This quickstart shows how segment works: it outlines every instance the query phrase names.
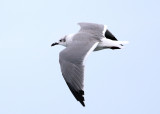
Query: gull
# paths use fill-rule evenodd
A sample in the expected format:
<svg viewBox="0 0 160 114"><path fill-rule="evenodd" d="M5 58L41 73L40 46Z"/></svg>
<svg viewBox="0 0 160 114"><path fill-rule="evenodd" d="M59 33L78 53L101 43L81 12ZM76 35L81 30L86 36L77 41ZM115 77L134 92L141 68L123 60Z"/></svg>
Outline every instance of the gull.
<svg viewBox="0 0 160 114"><path fill-rule="evenodd" d="M128 41L118 41L114 35L109 31L106 25L99 24L93 23L86 23L82 22L84 23L77 23L79 24L81 28L78 33L66 35L57 42L54 43L50 46L61 45L67 47L59 53L59 61L61 69L61 71L65 81L69 88L72 93L76 99L78 101L84 106L85 106L84 101L84 61L89 54L93 51L98 51L104 49L111 49L113 50L118 49L122 49L124 45L128 43Z"/></svg>

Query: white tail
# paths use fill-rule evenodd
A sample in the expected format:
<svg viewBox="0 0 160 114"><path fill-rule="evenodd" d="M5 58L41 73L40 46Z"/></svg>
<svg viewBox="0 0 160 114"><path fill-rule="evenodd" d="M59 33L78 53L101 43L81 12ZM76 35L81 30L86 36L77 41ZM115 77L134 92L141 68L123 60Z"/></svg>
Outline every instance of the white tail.
<svg viewBox="0 0 160 114"><path fill-rule="evenodd" d="M122 49L123 48L125 47L122 45L130 43L127 41L117 41L118 47Z"/></svg>
<svg viewBox="0 0 160 114"><path fill-rule="evenodd" d="M117 41L118 44L123 44L121 45L125 44L128 44L130 42L126 41Z"/></svg>

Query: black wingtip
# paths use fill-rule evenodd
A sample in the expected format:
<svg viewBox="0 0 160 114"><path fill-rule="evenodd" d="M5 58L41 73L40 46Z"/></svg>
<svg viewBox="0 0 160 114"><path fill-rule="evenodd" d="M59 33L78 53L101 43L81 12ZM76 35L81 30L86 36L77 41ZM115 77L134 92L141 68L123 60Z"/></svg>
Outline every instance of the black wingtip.
<svg viewBox="0 0 160 114"><path fill-rule="evenodd" d="M106 30L105 35L106 38L117 41L117 40L113 34L108 30Z"/></svg>
<svg viewBox="0 0 160 114"><path fill-rule="evenodd" d="M115 49L121 49L121 48L113 46L114 47L110 47L110 49L114 50Z"/></svg>
<svg viewBox="0 0 160 114"><path fill-rule="evenodd" d="M85 107L85 105L83 101L78 101L83 105L81 106Z"/></svg>
<svg viewBox="0 0 160 114"><path fill-rule="evenodd" d="M78 101L82 104L83 107L85 107L84 100L84 96L83 98L84 92L83 90L76 91L71 85L72 84L67 83L68 86L70 90L74 96L77 100Z"/></svg>

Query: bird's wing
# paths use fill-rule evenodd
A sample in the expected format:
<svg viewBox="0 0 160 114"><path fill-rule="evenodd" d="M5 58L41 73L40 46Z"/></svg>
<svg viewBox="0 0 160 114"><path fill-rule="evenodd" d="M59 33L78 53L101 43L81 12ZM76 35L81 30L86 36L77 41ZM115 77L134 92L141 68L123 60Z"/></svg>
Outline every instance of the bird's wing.
<svg viewBox="0 0 160 114"><path fill-rule="evenodd" d="M105 28L104 25L100 24L90 23L77 23L79 24L81 28L79 32L83 32L90 33L97 36L102 37L103 37L104 32L103 34L103 32Z"/></svg>
<svg viewBox="0 0 160 114"><path fill-rule="evenodd" d="M107 29L105 33L105 37L109 39L117 41L117 40L113 34Z"/></svg>
<svg viewBox="0 0 160 114"><path fill-rule="evenodd" d="M94 35L98 36L98 38L101 38L106 37L107 39L116 40L117 40L113 34L108 30L106 25L91 23L77 23L79 24L81 28L79 32L83 32L90 33Z"/></svg>
<svg viewBox="0 0 160 114"><path fill-rule="evenodd" d="M97 42L97 40L92 39L92 40L89 38L80 38L81 41L78 41L80 36L81 35L76 35L78 36L73 36L78 40L73 41L73 43L66 48L60 52L59 59L62 74L68 86L72 93L79 102L84 106L85 106L84 101L84 96L83 98L84 93L83 89L84 85L83 81L84 79L84 66L83 62L86 57L89 53L95 49L99 42Z"/></svg>

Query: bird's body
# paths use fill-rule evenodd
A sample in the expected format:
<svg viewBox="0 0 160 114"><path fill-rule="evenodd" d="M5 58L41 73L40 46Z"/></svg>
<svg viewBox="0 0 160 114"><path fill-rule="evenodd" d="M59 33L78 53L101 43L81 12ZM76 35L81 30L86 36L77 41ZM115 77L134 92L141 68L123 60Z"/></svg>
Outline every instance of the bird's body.
<svg viewBox="0 0 160 114"><path fill-rule="evenodd" d="M123 48L123 44L127 44L129 42L127 41L121 41L108 39L105 37L100 38L98 41L97 39L98 43L97 47L93 50L96 51L108 48L109 50L109 48L112 49L112 47L117 47L117 49L119 49ZM82 42L84 41L83 38L85 39L87 36L94 39L95 41L94 37L96 37L90 34L82 33L78 33L76 34L70 34L65 36L66 42L59 45L62 45L66 47L70 45L72 43L73 43L74 40L76 40L76 42L80 41L78 42ZM77 35L82 37L80 38L74 37Z"/></svg>
<svg viewBox="0 0 160 114"><path fill-rule="evenodd" d="M78 33L74 34L67 35L63 38L58 41L60 42L53 43L52 46L57 45L62 45L66 47L65 49L61 51L59 56L59 60L61 67L62 74L68 86L72 93L79 102L84 106L85 106L84 101L84 96L83 98L84 93L83 89L84 85L83 83L84 75L84 59L88 56L90 52L105 49L119 49L123 48L123 45L129 43L126 41L118 41L109 31L105 25L90 23L79 23L79 24L81 27L80 31Z"/></svg>

